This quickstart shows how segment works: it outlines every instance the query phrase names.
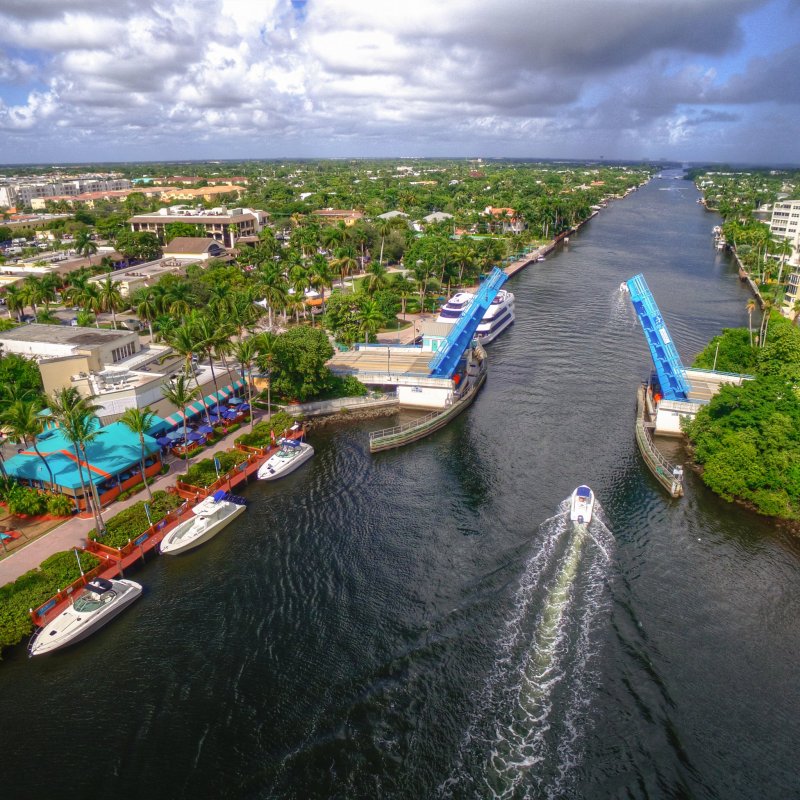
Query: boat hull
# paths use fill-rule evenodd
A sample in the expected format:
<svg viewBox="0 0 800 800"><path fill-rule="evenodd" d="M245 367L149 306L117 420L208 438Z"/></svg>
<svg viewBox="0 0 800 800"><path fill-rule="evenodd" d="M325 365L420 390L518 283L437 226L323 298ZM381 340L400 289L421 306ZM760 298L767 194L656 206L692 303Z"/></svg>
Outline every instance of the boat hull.
<svg viewBox="0 0 800 800"><path fill-rule="evenodd" d="M294 471L311 458L314 454L314 450L312 446L303 442L300 453L290 460L283 464L279 464L278 468L274 469L275 462L273 462L274 455L258 469L257 479L268 481L275 480L284 477ZM270 470L272 466L273 471Z"/></svg>
<svg viewBox="0 0 800 800"><path fill-rule="evenodd" d="M142 595L143 587L132 580L111 581L115 586L124 585L128 587L124 594L118 600L95 616L88 622L82 625L73 627L62 635L51 636L50 631L57 627L59 623L63 623L64 615L77 615L72 606L57 617L37 632L29 645L29 655L34 656L46 654L80 642L103 627L117 616Z"/></svg>
<svg viewBox="0 0 800 800"><path fill-rule="evenodd" d="M202 545L214 537L224 528L245 511L246 507L237 505L230 514L212 523L197 536L183 540L183 533L193 526L198 524L199 518L188 520L182 523L165 536L160 545L160 553L167 555L176 555L186 552Z"/></svg>
<svg viewBox="0 0 800 800"><path fill-rule="evenodd" d="M588 486L579 486L573 493L571 497L570 514L570 520L579 524L587 524L591 521L595 499L594 494Z"/></svg>

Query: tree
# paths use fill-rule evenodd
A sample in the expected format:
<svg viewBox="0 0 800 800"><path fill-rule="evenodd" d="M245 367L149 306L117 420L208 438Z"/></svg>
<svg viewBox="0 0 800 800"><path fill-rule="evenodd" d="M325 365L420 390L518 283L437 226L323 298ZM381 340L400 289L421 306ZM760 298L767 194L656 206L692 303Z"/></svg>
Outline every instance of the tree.
<svg viewBox="0 0 800 800"><path fill-rule="evenodd" d="M97 530L101 532L106 530L98 495L89 474L89 492L83 476L83 465L90 467L86 451L86 445L96 438L99 421L95 413L99 407L86 398L82 398L74 387L65 387L51 394L49 405L53 419L74 447L82 493L88 509L91 509L97 525Z"/></svg>
<svg viewBox="0 0 800 800"><path fill-rule="evenodd" d="M184 442L186 442L187 430L187 422L186 407L198 396L199 390L195 388L190 388L186 374L180 374L167 384L162 387L162 394L167 400L180 410L183 418L183 426ZM184 457L186 466L188 466L188 448L184 446Z"/></svg>
<svg viewBox="0 0 800 800"><path fill-rule="evenodd" d="M379 306L373 299L363 304L361 312L360 332L365 338L365 343L373 339L378 330L385 324L385 320Z"/></svg>
<svg viewBox="0 0 800 800"><path fill-rule="evenodd" d="M204 229L198 225L194 225L181 221L177 221L166 224L164 228L164 238L167 243L178 237L206 238Z"/></svg>
<svg viewBox="0 0 800 800"><path fill-rule="evenodd" d="M42 430L42 418L37 415L41 404L36 400L16 400L0 414L0 422L10 430L12 436L20 440L26 445L29 439L35 451L46 468L49 477L50 491L54 489L54 480L52 471L49 464L38 448L37 437Z"/></svg>
<svg viewBox="0 0 800 800"><path fill-rule="evenodd" d="M152 291L147 287L143 287L134 294L133 301L133 306L138 317L147 323L151 340L152 341L154 337L153 328L153 323L159 315L159 309Z"/></svg>
<svg viewBox="0 0 800 800"><path fill-rule="evenodd" d="M140 461L142 478L149 498L152 502L152 493L147 480L145 464L146 453L144 436L151 427L156 416L148 405L145 409L129 408L122 414L119 421L130 429L131 431L139 436L141 452Z"/></svg>
<svg viewBox="0 0 800 800"><path fill-rule="evenodd" d="M6 301L6 306L9 318L12 316L12 312L16 313L18 322L22 322L22 315L26 302L23 291L19 286L13 285L6 287L4 297Z"/></svg>
<svg viewBox="0 0 800 800"><path fill-rule="evenodd" d="M322 329L302 326L290 330L278 336L274 346L274 360L271 380L277 393L284 397L293 398L303 401L320 393L329 387L331 375L325 363L333 356L334 351Z"/></svg>
<svg viewBox="0 0 800 800"><path fill-rule="evenodd" d="M88 258L90 265L91 263L91 256L97 253L98 247L92 239L88 230L85 229L78 232L75 239L75 248L77 253Z"/></svg>
<svg viewBox="0 0 800 800"><path fill-rule="evenodd" d="M257 355L257 346L258 342L255 336L250 338L238 341L235 346L233 351L236 359L240 362L242 373L242 379L247 388L250 422L250 429L253 430L252 384L252 380L251 371Z"/></svg>
<svg viewBox="0 0 800 800"><path fill-rule="evenodd" d="M98 298L100 309L112 312L112 321L114 330L117 330L116 312L125 307L125 302L121 294L118 283L109 276L104 279L99 285L98 290Z"/></svg>
<svg viewBox="0 0 800 800"><path fill-rule="evenodd" d="M161 248L156 234L146 231L140 231L136 232L124 230L117 235L115 244L117 249L126 259L144 261L156 260L161 254Z"/></svg>
<svg viewBox="0 0 800 800"><path fill-rule="evenodd" d="M750 346L753 346L752 314L756 307L756 303L755 299L751 297L747 302L746 308L748 315L748 326L749 330Z"/></svg>

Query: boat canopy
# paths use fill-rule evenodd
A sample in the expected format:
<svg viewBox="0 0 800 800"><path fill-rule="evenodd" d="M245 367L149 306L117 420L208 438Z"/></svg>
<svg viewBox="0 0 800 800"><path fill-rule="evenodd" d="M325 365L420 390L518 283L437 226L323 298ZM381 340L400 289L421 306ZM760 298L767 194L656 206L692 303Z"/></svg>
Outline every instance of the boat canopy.
<svg viewBox="0 0 800 800"><path fill-rule="evenodd" d="M587 498L591 497L591 491L589 487L582 485L576 489L576 494L578 497Z"/></svg>
<svg viewBox="0 0 800 800"><path fill-rule="evenodd" d="M225 498L226 490L220 489L215 492L212 496L215 502L220 502Z"/></svg>

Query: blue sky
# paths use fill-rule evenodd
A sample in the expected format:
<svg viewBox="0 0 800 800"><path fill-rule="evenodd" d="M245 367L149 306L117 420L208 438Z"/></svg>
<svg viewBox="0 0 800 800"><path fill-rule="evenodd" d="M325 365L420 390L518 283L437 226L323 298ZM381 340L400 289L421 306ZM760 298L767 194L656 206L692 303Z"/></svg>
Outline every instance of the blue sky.
<svg viewBox="0 0 800 800"><path fill-rule="evenodd" d="M485 156L625 159L642 157L766 163L800 163L800 0L492 0L405 1L373 0L105 0L5 0L0 7L0 162L371 156Z"/></svg>

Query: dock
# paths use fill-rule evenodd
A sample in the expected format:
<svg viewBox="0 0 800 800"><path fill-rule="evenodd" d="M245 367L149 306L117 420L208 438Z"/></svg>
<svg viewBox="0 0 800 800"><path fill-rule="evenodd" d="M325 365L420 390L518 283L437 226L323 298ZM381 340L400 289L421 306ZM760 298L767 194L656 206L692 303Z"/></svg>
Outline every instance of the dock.
<svg viewBox="0 0 800 800"><path fill-rule="evenodd" d="M637 391L637 411L635 432L638 448L648 468L661 485L674 498L682 497L684 493L683 484L683 468L679 465L672 465L657 448L652 437L652 433L655 423L651 421L648 413L646 397L647 384L641 384Z"/></svg>

